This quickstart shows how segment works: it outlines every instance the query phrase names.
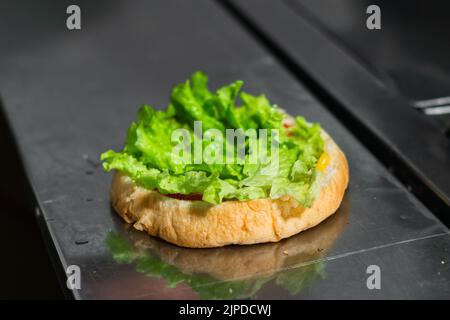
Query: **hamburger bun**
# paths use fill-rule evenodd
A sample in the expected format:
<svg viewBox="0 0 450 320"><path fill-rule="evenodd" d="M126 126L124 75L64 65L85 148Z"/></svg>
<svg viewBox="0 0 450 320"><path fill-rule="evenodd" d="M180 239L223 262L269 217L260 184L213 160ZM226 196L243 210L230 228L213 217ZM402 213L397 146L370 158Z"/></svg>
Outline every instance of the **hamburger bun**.
<svg viewBox="0 0 450 320"><path fill-rule="evenodd" d="M137 185L127 176L119 172L114 174L111 191L111 197L113 208L127 223L133 223L134 228L182 247L199 248L219 247L232 244L250 244L270 242L276 242L317 225L334 213L339 207L349 180L348 164L344 154L328 134L322 131L326 151L330 157L330 162L319 177L319 191L312 206L308 208L299 205L297 201L289 196L285 196L278 199L259 199L244 201L225 201L217 205L213 205L202 201L182 200L173 198L163 195L156 191L146 189Z"/></svg>

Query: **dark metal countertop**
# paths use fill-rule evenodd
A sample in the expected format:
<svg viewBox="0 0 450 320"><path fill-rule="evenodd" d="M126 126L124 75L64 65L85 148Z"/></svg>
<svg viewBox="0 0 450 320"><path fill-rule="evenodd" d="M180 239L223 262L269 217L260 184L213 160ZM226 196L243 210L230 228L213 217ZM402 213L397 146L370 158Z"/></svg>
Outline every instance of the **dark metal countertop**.
<svg viewBox="0 0 450 320"><path fill-rule="evenodd" d="M0 13L0 92L3 108L9 121L36 198L37 216L50 240L48 244L62 275L68 265L79 265L82 273L82 289L73 291L76 299L130 298L450 298L450 239L448 230L409 192L295 79L216 2L192 1L117 1L79 2L83 12L83 29L72 33L65 29L65 1L35 6L31 2L15 1L2 2ZM316 228L278 243L250 246L195 250L175 247L128 228L111 210L108 192L112 175L103 173L98 160L100 153L109 148L120 149L129 122L135 118L138 106L144 103L165 107L171 86L199 68L210 75L212 87L240 78L245 81L245 88L255 93L264 92L273 101L291 113L305 115L310 121L319 121L347 154L352 179L339 212ZM368 290L366 286L368 265L377 265L381 268L382 290Z"/></svg>

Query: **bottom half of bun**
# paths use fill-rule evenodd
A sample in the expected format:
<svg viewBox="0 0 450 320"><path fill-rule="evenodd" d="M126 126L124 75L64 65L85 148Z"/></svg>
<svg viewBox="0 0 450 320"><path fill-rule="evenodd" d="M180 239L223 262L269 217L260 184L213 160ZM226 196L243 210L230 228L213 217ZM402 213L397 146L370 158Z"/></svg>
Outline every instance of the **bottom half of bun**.
<svg viewBox="0 0 450 320"><path fill-rule="evenodd" d="M135 228L179 246L197 248L219 247L232 244L251 244L278 241L315 226L333 214L338 208L341 202L348 183L349 175L347 161L343 153L330 137L324 132L325 148L330 157L330 162L321 178L318 194L312 206L308 208L299 205L297 201L289 196L285 196L278 199L259 199L244 201L225 201L218 205L214 205L201 201L180 200L165 196L155 191L146 189L136 185L130 178L120 172L116 172L113 179L111 191L112 204L117 213L128 223L133 223Z"/></svg>

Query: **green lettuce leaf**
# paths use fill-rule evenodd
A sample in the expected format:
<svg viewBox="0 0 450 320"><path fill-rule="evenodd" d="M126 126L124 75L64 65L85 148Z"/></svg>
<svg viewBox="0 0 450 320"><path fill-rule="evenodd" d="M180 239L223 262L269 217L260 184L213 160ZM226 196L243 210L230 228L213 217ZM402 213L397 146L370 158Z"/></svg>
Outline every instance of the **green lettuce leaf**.
<svg viewBox="0 0 450 320"><path fill-rule="evenodd" d="M308 123L302 116L295 118L294 124L286 129L282 124L286 116L276 105L272 105L264 95L254 96L245 92L240 92L243 82L238 80L213 92L208 88L208 78L203 72L196 72L186 81L174 87L170 95L170 102L165 111L159 111L148 105L144 105L139 109L137 122L132 122L128 130L123 150L119 152L110 150L100 155L105 171L118 170L127 175L136 183L148 189L155 189L164 194L187 194L198 193L203 195L203 201L215 204L228 200L238 200L242 201L269 197L276 198L286 195L293 196L302 206L311 206L315 195L314 187L317 177L316 164L324 149L320 125ZM230 158L232 163L206 161L194 162L194 147L181 150L188 163L177 161L172 154L179 141L173 139L173 133L178 129L183 129L186 134L183 138L193 142L201 138L194 133L194 121L201 121L203 134L211 128L224 135L223 140L205 139L199 141L203 150L212 150L212 155L223 160ZM244 135L248 129L268 129L266 137L258 131L254 141L246 135L240 150L227 153L236 142L226 138L227 129L241 130ZM265 160L258 152L258 146L266 143L268 151ZM271 137L270 129L278 130L279 135ZM241 107L235 104L238 96L242 103ZM278 147L273 154L270 147Z"/></svg>

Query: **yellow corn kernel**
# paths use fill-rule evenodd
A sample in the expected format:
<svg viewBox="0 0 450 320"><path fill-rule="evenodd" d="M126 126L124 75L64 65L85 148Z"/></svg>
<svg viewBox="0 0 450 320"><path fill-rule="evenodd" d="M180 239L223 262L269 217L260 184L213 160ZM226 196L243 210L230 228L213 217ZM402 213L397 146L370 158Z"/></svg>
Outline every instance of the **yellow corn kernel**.
<svg viewBox="0 0 450 320"><path fill-rule="evenodd" d="M322 172L325 170L328 165L330 161L330 157L328 153L325 150L317 162L316 167L316 169Z"/></svg>

